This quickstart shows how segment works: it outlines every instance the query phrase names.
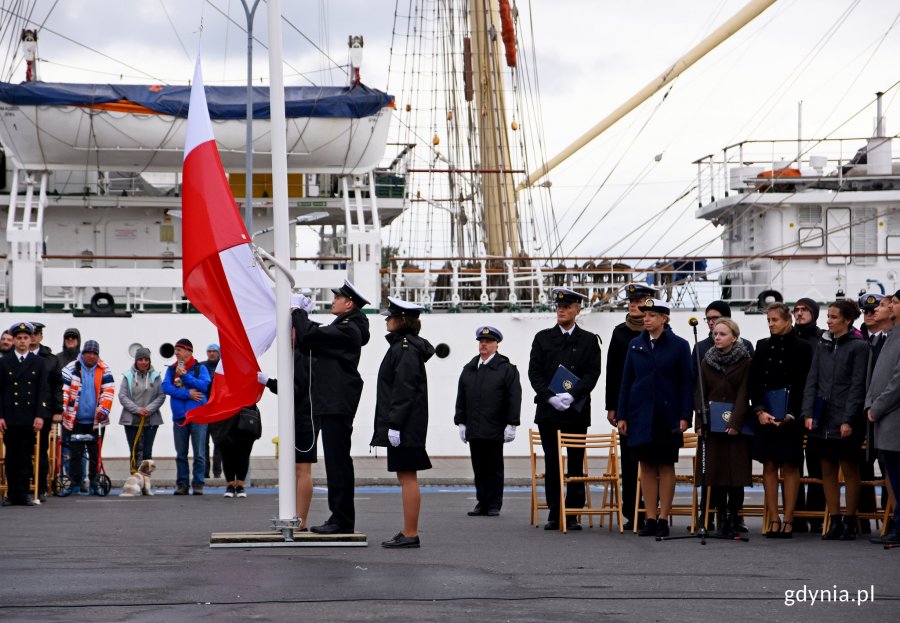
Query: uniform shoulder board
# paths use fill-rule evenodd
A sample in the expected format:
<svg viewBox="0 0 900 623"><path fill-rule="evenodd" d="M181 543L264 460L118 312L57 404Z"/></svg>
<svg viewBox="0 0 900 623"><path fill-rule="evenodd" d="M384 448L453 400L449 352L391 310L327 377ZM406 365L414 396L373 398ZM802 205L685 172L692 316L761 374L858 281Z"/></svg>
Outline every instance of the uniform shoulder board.
<svg viewBox="0 0 900 623"><path fill-rule="evenodd" d="M409 346L408 338L404 337L401 345L402 349L407 350L408 350Z"/></svg>
<svg viewBox="0 0 900 623"><path fill-rule="evenodd" d="M344 319L340 322L343 324L347 324L349 323L349 319Z"/></svg>

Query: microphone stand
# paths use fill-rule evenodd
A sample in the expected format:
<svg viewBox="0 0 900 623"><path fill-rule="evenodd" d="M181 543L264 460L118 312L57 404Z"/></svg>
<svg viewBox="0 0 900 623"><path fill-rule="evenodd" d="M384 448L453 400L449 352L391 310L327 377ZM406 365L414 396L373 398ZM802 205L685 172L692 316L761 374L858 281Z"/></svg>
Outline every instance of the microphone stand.
<svg viewBox="0 0 900 623"><path fill-rule="evenodd" d="M706 528L707 521L705 500L707 493L706 469L707 443L709 427L709 412L701 370L701 362L698 344L698 336L697 327L699 323L695 318L691 318L689 322L693 330L695 356L698 373L698 381L701 401L700 416L700 428L698 436L698 449L700 461L701 477L700 482L702 515L703 519L698 528L696 534L664 537L656 537L656 541L677 540L692 538L699 538L702 545L706 545L707 539L718 539L739 542L749 542L749 537L739 534L733 536L725 536L718 534L709 534Z"/></svg>

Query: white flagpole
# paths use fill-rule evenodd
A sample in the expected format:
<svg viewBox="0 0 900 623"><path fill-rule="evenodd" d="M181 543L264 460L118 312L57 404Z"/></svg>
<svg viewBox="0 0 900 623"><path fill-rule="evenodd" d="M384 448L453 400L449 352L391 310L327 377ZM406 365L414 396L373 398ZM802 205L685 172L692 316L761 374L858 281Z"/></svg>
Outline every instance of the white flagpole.
<svg viewBox="0 0 900 623"><path fill-rule="evenodd" d="M293 362L291 341L290 302L290 283L283 271L276 271L277 373L280 387L278 394L278 426L280 445L278 464L279 499L278 524L287 537L291 534L285 526L296 517L296 487L294 457L294 429ZM289 219L287 181L285 102L282 55L282 33L280 0L268 0L267 13L269 41L269 59L273 193L274 250L276 258L286 266L290 266L290 256L288 224Z"/></svg>

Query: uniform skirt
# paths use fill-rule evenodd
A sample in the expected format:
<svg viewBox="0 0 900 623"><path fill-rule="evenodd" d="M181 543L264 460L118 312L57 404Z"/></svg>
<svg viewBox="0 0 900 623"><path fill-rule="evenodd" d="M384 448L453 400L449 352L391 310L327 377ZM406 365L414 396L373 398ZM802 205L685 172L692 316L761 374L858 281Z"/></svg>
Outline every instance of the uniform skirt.
<svg viewBox="0 0 900 623"><path fill-rule="evenodd" d="M407 447L394 447L389 445L387 448L387 469L389 472L412 471L420 471L431 469L432 465L428 456L425 448Z"/></svg>
<svg viewBox="0 0 900 623"><path fill-rule="evenodd" d="M825 438L809 436L809 444L813 446L819 457L832 462L847 461L861 461L864 457L864 453L862 449L862 436L855 433L846 438L834 437Z"/></svg>
<svg viewBox="0 0 900 623"><path fill-rule="evenodd" d="M307 414L299 414L295 413L294 422L294 437L295 463L302 464L317 463L317 440L321 425L318 417L312 418Z"/></svg>
<svg viewBox="0 0 900 623"><path fill-rule="evenodd" d="M633 446L633 454L639 462L650 464L673 465L678 461L679 448L683 446L683 435L680 431L673 433L669 427L668 419L663 413L656 413L652 424L651 439L649 443Z"/></svg>

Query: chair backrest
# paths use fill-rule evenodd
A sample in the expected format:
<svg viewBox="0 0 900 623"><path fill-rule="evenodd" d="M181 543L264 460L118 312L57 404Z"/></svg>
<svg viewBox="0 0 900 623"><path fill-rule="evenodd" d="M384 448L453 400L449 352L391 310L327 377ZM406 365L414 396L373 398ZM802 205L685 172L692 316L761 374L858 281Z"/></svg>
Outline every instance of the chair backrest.
<svg viewBox="0 0 900 623"><path fill-rule="evenodd" d="M607 449L617 454L618 436L617 430L606 433L572 434L558 432L558 441L560 449L569 447L576 448L581 448L586 450L593 449Z"/></svg>

